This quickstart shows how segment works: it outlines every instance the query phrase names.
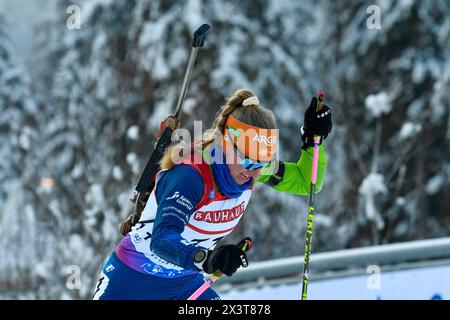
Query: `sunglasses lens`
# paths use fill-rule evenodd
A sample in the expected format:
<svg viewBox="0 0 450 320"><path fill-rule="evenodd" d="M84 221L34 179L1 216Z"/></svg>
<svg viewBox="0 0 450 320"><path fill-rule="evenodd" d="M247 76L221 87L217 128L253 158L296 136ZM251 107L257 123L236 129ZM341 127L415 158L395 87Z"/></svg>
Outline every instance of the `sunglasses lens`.
<svg viewBox="0 0 450 320"><path fill-rule="evenodd" d="M238 157L239 160L241 165L247 170L251 171L256 170L260 168L262 168L269 164L268 162L261 162L253 160L250 159L242 155L239 151L235 143L231 142L233 146L235 152ZM229 141L233 141L232 139Z"/></svg>
<svg viewBox="0 0 450 320"><path fill-rule="evenodd" d="M255 162L247 158L246 157L243 161L242 159L241 165L246 169L250 171L256 170L260 168L262 168L266 165L265 163Z"/></svg>

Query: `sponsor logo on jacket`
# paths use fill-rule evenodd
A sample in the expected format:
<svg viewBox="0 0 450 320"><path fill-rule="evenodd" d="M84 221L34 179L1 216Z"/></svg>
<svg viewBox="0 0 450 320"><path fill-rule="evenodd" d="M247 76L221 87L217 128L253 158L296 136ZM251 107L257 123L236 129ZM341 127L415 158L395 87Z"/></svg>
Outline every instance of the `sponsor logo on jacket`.
<svg viewBox="0 0 450 320"><path fill-rule="evenodd" d="M194 219L198 221L203 221L211 223L220 223L229 222L241 217L245 210L244 201L238 205L230 209L221 210L207 211L197 211L194 215Z"/></svg>

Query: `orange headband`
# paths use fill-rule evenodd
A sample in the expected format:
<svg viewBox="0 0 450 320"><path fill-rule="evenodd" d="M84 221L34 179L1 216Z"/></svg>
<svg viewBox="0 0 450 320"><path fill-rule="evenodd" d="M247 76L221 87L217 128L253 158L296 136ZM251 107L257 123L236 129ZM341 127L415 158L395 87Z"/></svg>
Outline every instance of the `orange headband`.
<svg viewBox="0 0 450 320"><path fill-rule="evenodd" d="M263 162L268 162L274 160L278 151L278 129L265 129L253 126L240 121L235 118L230 114L226 122L225 127L224 138L227 142L231 138L231 142L235 144L241 153L253 160L257 160Z"/></svg>

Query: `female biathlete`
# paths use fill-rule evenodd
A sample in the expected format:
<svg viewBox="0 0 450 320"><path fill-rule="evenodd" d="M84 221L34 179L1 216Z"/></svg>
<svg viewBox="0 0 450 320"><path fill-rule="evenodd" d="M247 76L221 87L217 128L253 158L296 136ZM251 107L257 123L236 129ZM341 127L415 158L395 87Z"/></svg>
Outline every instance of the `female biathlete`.
<svg viewBox="0 0 450 320"><path fill-rule="evenodd" d="M235 229L249 203L255 182L262 182L279 191L302 195L309 193L311 175L313 136L320 135L324 140L332 130L331 109L325 105L321 111L316 111L317 98L313 98L309 107L306 111L301 133L303 144L300 158L297 163L278 161L278 131L273 113L260 105L258 99L250 90L240 89L235 92L220 109L213 125L214 134L205 135L200 143L195 143L187 149L180 145L168 149L161 162L161 168L156 177L156 184L139 221L121 241L104 265L92 299L186 299L204 283L203 272L207 274L219 272L231 277L240 266L246 266L248 262L240 244L220 244L221 240ZM320 147L317 186L316 192L322 189L327 163L322 143ZM209 287L198 299L205 300L220 299L215 291Z"/></svg>

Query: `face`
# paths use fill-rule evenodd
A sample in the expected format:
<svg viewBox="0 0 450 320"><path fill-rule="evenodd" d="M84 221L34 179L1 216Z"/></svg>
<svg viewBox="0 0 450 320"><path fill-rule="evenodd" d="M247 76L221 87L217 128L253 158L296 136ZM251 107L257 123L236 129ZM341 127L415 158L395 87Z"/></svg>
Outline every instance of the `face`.
<svg viewBox="0 0 450 320"><path fill-rule="evenodd" d="M229 169L231 175L235 182L240 185L244 184L252 178L256 179L260 176L262 168L250 171L244 168L242 165L238 164L234 164L228 163L227 165Z"/></svg>
<svg viewBox="0 0 450 320"><path fill-rule="evenodd" d="M227 159L227 165L231 175L235 182L240 185L244 184L252 178L256 179L260 176L262 168L256 169L251 171L244 168L242 165L238 163L237 158L235 153L231 153L227 153L226 155Z"/></svg>

